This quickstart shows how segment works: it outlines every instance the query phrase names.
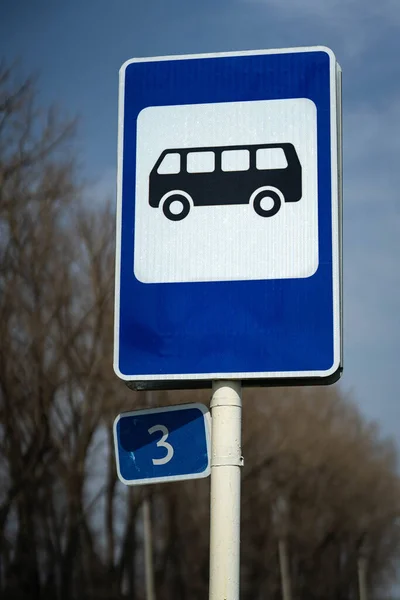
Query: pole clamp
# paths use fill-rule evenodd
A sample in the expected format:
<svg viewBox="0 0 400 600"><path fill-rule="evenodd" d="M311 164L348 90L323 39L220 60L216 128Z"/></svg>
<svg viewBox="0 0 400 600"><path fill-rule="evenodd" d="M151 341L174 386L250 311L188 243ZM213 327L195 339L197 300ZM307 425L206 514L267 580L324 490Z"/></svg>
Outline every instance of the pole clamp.
<svg viewBox="0 0 400 600"><path fill-rule="evenodd" d="M242 455L238 458L231 456L220 456L218 457L212 457L211 462L211 467L226 466L236 466L243 467L244 463L244 459Z"/></svg>

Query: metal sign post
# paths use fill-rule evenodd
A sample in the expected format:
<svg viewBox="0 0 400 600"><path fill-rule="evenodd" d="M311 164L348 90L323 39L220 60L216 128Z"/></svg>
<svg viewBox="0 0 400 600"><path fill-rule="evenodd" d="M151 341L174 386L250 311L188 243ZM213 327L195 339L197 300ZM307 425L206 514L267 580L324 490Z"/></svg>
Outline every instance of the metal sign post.
<svg viewBox="0 0 400 600"><path fill-rule="evenodd" d="M213 393L211 403L212 430L211 443L211 503L210 526L210 587L209 596L210 600L239 600L240 536L240 505L241 475L240 470L243 464L243 458L241 454L241 430L242 414L241 383L237 381L214 381L213 386Z"/></svg>

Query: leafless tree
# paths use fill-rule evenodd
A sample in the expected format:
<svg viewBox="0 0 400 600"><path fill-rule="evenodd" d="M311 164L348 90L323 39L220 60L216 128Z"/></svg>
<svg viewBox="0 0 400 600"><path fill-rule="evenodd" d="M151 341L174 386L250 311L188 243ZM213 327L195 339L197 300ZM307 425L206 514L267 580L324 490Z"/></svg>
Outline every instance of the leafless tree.
<svg viewBox="0 0 400 600"><path fill-rule="evenodd" d="M399 509L399 481L397 476L396 453L392 443L379 438L376 427L365 422L353 405L341 395L338 388L290 389L274 390L257 396L252 402L253 410L247 414L253 424L246 427L251 433L248 439L246 455L252 457L244 475L245 485L255 485L252 495L244 497L251 508L251 518L255 513L255 502L259 513L263 502L269 507L274 507L281 497L287 502L286 522L277 529L271 509L267 508L262 521L268 529L263 535L258 530L259 539L287 539L291 562L291 576L295 598L331 598L336 600L357 597L357 562L361 542L366 532L371 540L371 554L369 559L368 582L372 592L390 579L399 549L399 533L395 524ZM271 561L273 550L267 555Z"/></svg>
<svg viewBox="0 0 400 600"><path fill-rule="evenodd" d="M209 507L209 480L126 488L116 479L111 423L119 412L147 405L146 395L128 390L112 372L114 244L114 205L93 197L80 179L75 157L74 122L62 119L57 111L37 108L35 82L29 80L20 84L3 64L0 71L0 596L6 600L145 599L142 507L143 497L149 498L152 513L156 600L203 599L208 591ZM395 450L390 441L382 440L376 427L366 422L338 387L251 390L244 393L244 453L242 517L242 599L282 598L282 572L291 586L292 598L339 600L357 598L360 564L370 599L378 588L390 582L399 553L399 485ZM209 401L210 391L153 392L153 405Z"/></svg>
<svg viewBox="0 0 400 600"><path fill-rule="evenodd" d="M55 110L43 111L36 108L34 82L28 81L19 86L13 83L12 70L3 67L0 72L0 381L0 447L2 483L0 501L0 585L10 597L41 597L45 592L64 599L75 597L81 589L94 590L107 562L110 580L123 578L116 568L114 512L115 471L111 453L110 415L127 401L128 393L117 382L112 372L113 209L103 202L89 208L85 203L90 197L84 196L74 158L73 136L75 123L60 121ZM97 443L103 448L108 444L106 479L93 497L89 461ZM102 556L90 522L93 507L101 496L105 505L106 558ZM132 504L131 493L126 500L133 508L138 502ZM132 531L132 517L126 522Z"/></svg>

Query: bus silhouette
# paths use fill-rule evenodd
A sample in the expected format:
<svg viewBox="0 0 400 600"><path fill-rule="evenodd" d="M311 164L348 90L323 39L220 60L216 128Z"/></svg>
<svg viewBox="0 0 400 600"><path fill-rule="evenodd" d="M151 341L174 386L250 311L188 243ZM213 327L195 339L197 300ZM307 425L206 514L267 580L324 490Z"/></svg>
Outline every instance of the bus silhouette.
<svg viewBox="0 0 400 600"><path fill-rule="evenodd" d="M290 143L273 144L164 149L150 172L149 183L149 205L155 208L161 207L165 216L172 221L179 221L185 218L193 206L205 206L250 204L260 217L271 217L278 213L283 202L298 202L302 196L302 171L300 162L294 146Z"/></svg>

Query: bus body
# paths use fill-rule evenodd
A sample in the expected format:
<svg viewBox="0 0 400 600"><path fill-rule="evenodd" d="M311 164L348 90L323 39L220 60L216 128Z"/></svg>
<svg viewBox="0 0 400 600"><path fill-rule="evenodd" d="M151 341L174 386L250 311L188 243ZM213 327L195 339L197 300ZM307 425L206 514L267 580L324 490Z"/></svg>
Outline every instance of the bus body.
<svg viewBox="0 0 400 600"><path fill-rule="evenodd" d="M149 182L149 205L157 208L164 199L174 193L183 193L192 200L194 206L228 205L249 203L256 190L269 188L279 193L282 202L298 202L302 195L302 171L300 162L293 144L289 143L276 144L247 145L235 146L168 149L162 152L150 173Z"/></svg>

